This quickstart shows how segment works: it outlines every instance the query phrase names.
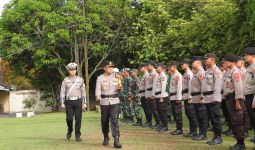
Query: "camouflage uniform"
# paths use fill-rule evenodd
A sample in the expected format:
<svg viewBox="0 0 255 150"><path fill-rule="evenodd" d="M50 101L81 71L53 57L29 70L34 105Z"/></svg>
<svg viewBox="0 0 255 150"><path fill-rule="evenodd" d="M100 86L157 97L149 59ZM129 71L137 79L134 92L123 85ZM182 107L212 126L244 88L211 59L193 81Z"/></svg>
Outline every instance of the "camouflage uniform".
<svg viewBox="0 0 255 150"><path fill-rule="evenodd" d="M131 100L129 100L129 98L131 99L131 94L132 96L131 89L131 84L132 78L130 77L126 77L123 81L123 85L121 95L123 99L122 110L123 108L123 116L126 116L128 121L133 120L133 116L131 104Z"/></svg>
<svg viewBox="0 0 255 150"><path fill-rule="evenodd" d="M140 80L137 76L137 78L132 78L131 87L132 99L131 101L132 105L132 109L134 113L137 120L137 123L141 124L142 117L141 110L141 103L139 93L139 88Z"/></svg>
<svg viewBox="0 0 255 150"><path fill-rule="evenodd" d="M172 113L171 102L169 98L168 97L167 104L167 112L168 120L171 124L173 120L172 119ZM171 77L168 73L167 75L167 83L166 90L168 93L169 94L170 83Z"/></svg>
<svg viewBox="0 0 255 150"><path fill-rule="evenodd" d="M124 93L126 86L126 78L123 78L121 82L122 84L122 89L120 95L119 94L120 99L121 105L120 105L123 116L123 121L125 121L127 117L127 110L125 106L125 91Z"/></svg>

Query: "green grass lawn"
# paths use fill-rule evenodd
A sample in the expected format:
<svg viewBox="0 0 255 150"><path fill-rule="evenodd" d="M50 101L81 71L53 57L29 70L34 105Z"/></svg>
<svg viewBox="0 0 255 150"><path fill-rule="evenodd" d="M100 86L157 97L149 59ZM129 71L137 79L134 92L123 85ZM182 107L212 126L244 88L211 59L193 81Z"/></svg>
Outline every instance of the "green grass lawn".
<svg viewBox="0 0 255 150"><path fill-rule="evenodd" d="M65 138L66 132L65 113L55 113L41 114L31 118L10 118L0 119L0 150L70 150L113 149L112 137L109 147L102 147L102 137L100 123L100 114L92 112L88 113L83 113L82 134L83 142L79 143L76 142L72 136L72 140L68 141ZM205 141L199 142L195 142L187 138L180 136L173 136L168 133L158 133L148 128L134 127L120 123L121 137L121 142L123 146L123 149L130 150L201 150L227 150L230 145L235 144L235 140L232 138L223 136L224 142L222 145L212 146L205 145ZM247 138L246 145L248 149L252 149L253 145ZM175 125L169 125L171 132L175 129ZM185 119L185 132L187 132L187 122ZM208 132L208 138L212 138L212 133Z"/></svg>

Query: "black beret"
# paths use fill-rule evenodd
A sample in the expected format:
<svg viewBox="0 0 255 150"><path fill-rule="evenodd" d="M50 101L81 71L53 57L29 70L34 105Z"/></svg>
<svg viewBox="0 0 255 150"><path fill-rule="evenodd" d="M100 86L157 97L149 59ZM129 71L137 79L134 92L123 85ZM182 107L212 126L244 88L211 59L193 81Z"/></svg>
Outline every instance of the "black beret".
<svg viewBox="0 0 255 150"><path fill-rule="evenodd" d="M190 64L191 62L191 60L189 59L183 59L181 63L182 64Z"/></svg>
<svg viewBox="0 0 255 150"><path fill-rule="evenodd" d="M255 55L255 47L249 47L244 49L244 53L248 54Z"/></svg>
<svg viewBox="0 0 255 150"><path fill-rule="evenodd" d="M148 65L151 65L155 67L156 63L154 60L150 60L148 63Z"/></svg>
<svg viewBox="0 0 255 150"><path fill-rule="evenodd" d="M129 68L123 68L123 71L126 72L130 72L132 70Z"/></svg>
<svg viewBox="0 0 255 150"><path fill-rule="evenodd" d="M226 61L233 62L237 62L238 61L238 57L234 54L229 54L225 56L224 59Z"/></svg>
<svg viewBox="0 0 255 150"><path fill-rule="evenodd" d="M149 65L145 63L141 63L139 66L139 68L146 67Z"/></svg>
<svg viewBox="0 0 255 150"><path fill-rule="evenodd" d="M199 60L200 62L202 59L202 57L200 56L193 56L192 58L192 62Z"/></svg>
<svg viewBox="0 0 255 150"><path fill-rule="evenodd" d="M210 58L216 58L216 55L213 53L206 53L203 58L205 59Z"/></svg>
<svg viewBox="0 0 255 150"><path fill-rule="evenodd" d="M106 66L110 67L114 67L114 65L112 61L106 61L103 63L103 67L107 67Z"/></svg>
<svg viewBox="0 0 255 150"><path fill-rule="evenodd" d="M224 61L220 61L219 64L220 67L222 67L224 63Z"/></svg>
<svg viewBox="0 0 255 150"><path fill-rule="evenodd" d="M165 65L162 63L157 63L155 67L161 67L165 68Z"/></svg>
<svg viewBox="0 0 255 150"><path fill-rule="evenodd" d="M172 66L178 66L179 63L176 61L171 61L168 66L169 66L169 68Z"/></svg>
<svg viewBox="0 0 255 150"><path fill-rule="evenodd" d="M242 56L237 56L237 61L244 61L244 57Z"/></svg>

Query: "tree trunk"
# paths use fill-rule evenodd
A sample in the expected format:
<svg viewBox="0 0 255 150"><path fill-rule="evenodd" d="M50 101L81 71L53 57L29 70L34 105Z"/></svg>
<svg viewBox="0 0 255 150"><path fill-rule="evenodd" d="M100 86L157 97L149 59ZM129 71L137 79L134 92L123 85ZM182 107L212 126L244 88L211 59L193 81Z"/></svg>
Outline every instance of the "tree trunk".
<svg viewBox="0 0 255 150"><path fill-rule="evenodd" d="M85 30L85 36L84 34L83 40L84 56L84 61L85 65L84 63L85 71L84 73L85 77L86 93L87 101L88 111L90 111L90 100L89 96L90 98L89 93L89 75L88 60L88 42L87 33ZM83 0L83 11L84 21L86 22L87 15L86 8L86 0Z"/></svg>

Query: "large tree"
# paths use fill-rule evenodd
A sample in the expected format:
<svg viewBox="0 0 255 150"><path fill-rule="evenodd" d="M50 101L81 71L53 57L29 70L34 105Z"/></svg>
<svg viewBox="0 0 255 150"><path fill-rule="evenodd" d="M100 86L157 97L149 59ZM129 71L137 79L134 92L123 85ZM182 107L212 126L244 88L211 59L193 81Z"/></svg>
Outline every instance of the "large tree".
<svg viewBox="0 0 255 150"><path fill-rule="evenodd" d="M105 1L86 0L86 15L84 19L83 6L83 0L79 1L75 0L13 0L6 6L0 21L0 29L1 33L0 38L1 45L0 48L3 59L10 60L13 67L17 74L22 75L32 80L34 87L46 92L46 94L51 96L57 99L61 81L66 75L65 65L70 62L75 62L79 64L78 71L79 75L82 75L85 62L84 58L82 40L87 37L88 55L88 75L86 78L87 82L100 68L101 63L111 55L119 55L122 51L122 44L129 25L131 23L133 11L130 6L131 2L123 0L103 0ZM89 88L89 81L87 85Z"/></svg>

